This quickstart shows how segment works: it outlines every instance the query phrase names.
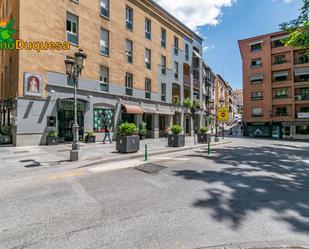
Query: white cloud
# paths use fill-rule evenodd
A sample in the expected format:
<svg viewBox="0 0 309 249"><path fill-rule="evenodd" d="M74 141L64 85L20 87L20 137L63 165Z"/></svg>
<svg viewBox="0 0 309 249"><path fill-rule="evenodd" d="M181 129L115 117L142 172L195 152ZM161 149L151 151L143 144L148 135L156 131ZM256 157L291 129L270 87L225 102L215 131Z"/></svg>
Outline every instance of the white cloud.
<svg viewBox="0 0 309 249"><path fill-rule="evenodd" d="M230 7L237 0L176 0L178 1L172 0L155 0L155 1L185 24L192 29L196 31L198 27L206 25L216 25L220 22L220 18L222 14L222 7ZM284 0L289 1L291 0Z"/></svg>
<svg viewBox="0 0 309 249"><path fill-rule="evenodd" d="M207 51L215 48L215 46L213 45L208 45L210 46L206 45L203 47L203 53L207 52Z"/></svg>

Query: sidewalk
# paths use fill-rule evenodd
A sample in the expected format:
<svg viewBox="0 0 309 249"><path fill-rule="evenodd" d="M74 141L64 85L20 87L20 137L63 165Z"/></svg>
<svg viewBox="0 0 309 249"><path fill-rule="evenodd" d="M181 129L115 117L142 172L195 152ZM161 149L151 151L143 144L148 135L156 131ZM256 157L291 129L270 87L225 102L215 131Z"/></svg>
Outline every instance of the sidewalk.
<svg viewBox="0 0 309 249"><path fill-rule="evenodd" d="M142 140L140 143L140 151L132 154L121 154L116 151L116 143L108 144L102 144L102 142L98 142L94 144L89 144L81 143L82 156L82 160L78 162L69 162L71 144L62 144L55 146L8 147L0 147L0 153L1 167L6 166L3 164L22 164L24 167L29 168L43 166L56 166L64 163L77 166L77 167L94 165L112 161L118 161L128 159L143 158L145 145L147 144L148 148L148 155L156 155L202 147L208 146L204 144L198 144L194 145L194 141L193 137L186 137L186 146L181 148L172 148L167 146L167 140L163 138L159 139L152 139ZM216 143L212 142L212 146L214 146L222 143L222 141ZM226 138L223 142L227 142Z"/></svg>

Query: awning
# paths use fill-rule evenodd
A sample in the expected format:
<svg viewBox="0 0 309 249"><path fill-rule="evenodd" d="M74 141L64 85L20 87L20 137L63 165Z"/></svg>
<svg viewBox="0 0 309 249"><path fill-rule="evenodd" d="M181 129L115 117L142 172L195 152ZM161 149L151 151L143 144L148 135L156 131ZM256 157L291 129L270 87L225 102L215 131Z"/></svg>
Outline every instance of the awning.
<svg viewBox="0 0 309 249"><path fill-rule="evenodd" d="M156 106L142 105L142 106L144 113L157 113L157 107Z"/></svg>
<svg viewBox="0 0 309 249"><path fill-rule="evenodd" d="M309 67L306 67L302 68L295 68L294 70L295 76L297 76L308 75L309 73Z"/></svg>
<svg viewBox="0 0 309 249"><path fill-rule="evenodd" d="M158 109L157 113L163 115L173 115L175 114L175 110L173 108L169 107L159 106Z"/></svg>
<svg viewBox="0 0 309 249"><path fill-rule="evenodd" d="M257 41L249 44L249 46L255 45L263 43L263 40L259 40L261 41Z"/></svg>
<svg viewBox="0 0 309 249"><path fill-rule="evenodd" d="M263 73L258 73L260 74L252 75L250 78L251 81L256 80L262 80L263 78Z"/></svg>
<svg viewBox="0 0 309 249"><path fill-rule="evenodd" d="M271 41L276 41L288 38L290 36L288 35L281 35L283 36L279 36L271 38Z"/></svg>
<svg viewBox="0 0 309 249"><path fill-rule="evenodd" d="M194 55L199 58L202 59L201 55L197 52L198 51L193 50Z"/></svg>
<svg viewBox="0 0 309 249"><path fill-rule="evenodd" d="M143 115L144 111L143 110L140 106L132 105L123 105L122 108L123 106L123 111L128 114L132 114Z"/></svg>
<svg viewBox="0 0 309 249"><path fill-rule="evenodd" d="M272 75L275 77L279 77L288 76L289 75L288 71L278 71L280 72L276 72Z"/></svg>

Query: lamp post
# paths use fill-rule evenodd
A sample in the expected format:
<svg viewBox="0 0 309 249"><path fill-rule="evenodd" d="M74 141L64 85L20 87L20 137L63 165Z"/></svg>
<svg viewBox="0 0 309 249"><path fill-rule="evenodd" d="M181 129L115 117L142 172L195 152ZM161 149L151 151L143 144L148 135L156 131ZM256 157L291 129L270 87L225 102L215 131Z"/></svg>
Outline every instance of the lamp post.
<svg viewBox="0 0 309 249"><path fill-rule="evenodd" d="M74 54L74 59L69 59L65 60L66 72L67 75L74 80L74 123L72 128L73 130L73 138L72 149L70 153L70 160L73 161L79 161L81 157L81 152L79 142L79 127L77 119L77 89L79 80L79 76L80 76L85 65L85 61L87 57L87 55L80 49L79 51Z"/></svg>
<svg viewBox="0 0 309 249"><path fill-rule="evenodd" d="M219 102L220 102L220 107L223 107L224 103L224 99L222 97ZM222 122L222 137L224 140L224 122Z"/></svg>
<svg viewBox="0 0 309 249"><path fill-rule="evenodd" d="M194 122L196 110L196 108L197 107L193 106L190 108L191 116L192 114L193 124L193 131L194 141L194 145L196 145L195 132L194 126L195 122Z"/></svg>

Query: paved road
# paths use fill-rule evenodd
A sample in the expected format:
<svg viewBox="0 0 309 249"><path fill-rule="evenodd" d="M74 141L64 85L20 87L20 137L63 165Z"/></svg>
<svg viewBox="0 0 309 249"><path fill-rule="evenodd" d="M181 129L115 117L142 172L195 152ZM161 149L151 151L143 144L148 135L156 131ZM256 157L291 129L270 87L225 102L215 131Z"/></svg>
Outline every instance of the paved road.
<svg viewBox="0 0 309 249"><path fill-rule="evenodd" d="M45 248L68 249L73 248L144 249L193 249L226 245L232 248L239 247L296 246L309 246L309 143L289 142L235 138L233 143L215 149L211 157L207 157L205 149L164 156L159 164L168 167L155 176L132 169L93 173L86 169L63 172L30 180L26 178L20 181L3 184L0 189L0 249L40 249Z"/></svg>

